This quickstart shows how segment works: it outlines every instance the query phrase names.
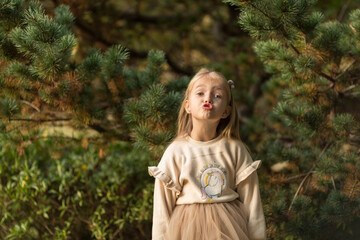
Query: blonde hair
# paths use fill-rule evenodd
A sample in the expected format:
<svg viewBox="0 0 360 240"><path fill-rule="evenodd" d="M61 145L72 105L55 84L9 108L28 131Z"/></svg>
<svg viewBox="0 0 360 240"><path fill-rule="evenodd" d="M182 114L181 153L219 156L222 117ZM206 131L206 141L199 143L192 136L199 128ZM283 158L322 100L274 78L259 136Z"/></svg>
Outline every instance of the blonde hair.
<svg viewBox="0 0 360 240"><path fill-rule="evenodd" d="M186 90L184 99L179 112L178 119L178 129L176 138L182 137L186 134L190 135L192 128L192 120L191 115L186 112L185 107L185 103L189 98L189 96L193 88L194 84L197 80L205 77L213 79L220 79L224 81L227 95L229 99L229 104L231 107L231 112L227 118L221 119L217 127L216 131L218 135L222 135L223 137L232 138L240 140L239 125L239 119L236 107L233 96L231 92L231 89L225 77L221 73L205 68L201 68L194 76L191 80Z"/></svg>

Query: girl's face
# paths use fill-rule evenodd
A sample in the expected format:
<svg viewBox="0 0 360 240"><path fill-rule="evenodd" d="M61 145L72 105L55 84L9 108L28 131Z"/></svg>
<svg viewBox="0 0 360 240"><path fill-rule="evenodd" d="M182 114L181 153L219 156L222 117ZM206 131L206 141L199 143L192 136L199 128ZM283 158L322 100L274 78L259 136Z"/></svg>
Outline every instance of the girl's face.
<svg viewBox="0 0 360 240"><path fill-rule="evenodd" d="M192 118L196 118L198 120L207 120L220 121L220 119L228 117L231 112L231 107L229 104L229 97L227 93L225 88L227 83L220 79L216 79L204 77L199 79L195 82L187 100L185 100L185 109L187 113L192 115Z"/></svg>

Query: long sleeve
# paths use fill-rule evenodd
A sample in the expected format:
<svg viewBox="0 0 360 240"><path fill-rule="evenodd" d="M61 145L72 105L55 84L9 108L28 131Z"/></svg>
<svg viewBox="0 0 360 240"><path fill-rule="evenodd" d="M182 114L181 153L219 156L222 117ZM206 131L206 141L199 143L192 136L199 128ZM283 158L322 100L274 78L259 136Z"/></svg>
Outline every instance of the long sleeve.
<svg viewBox="0 0 360 240"><path fill-rule="evenodd" d="M180 154L174 154L174 145L170 145L165 151L158 165L159 166L152 166L148 167L149 175L155 177L154 195L153 216L152 239L155 240L160 240L164 239L164 235L168 227L169 221L173 211L178 196L182 190L182 187L179 181L179 177L181 172L181 161L179 161Z"/></svg>
<svg viewBox="0 0 360 240"><path fill-rule="evenodd" d="M162 240L167 229L170 218L176 203L176 192L165 187L163 182L157 178L155 178L154 195L153 217L152 236L152 240Z"/></svg>
<svg viewBox="0 0 360 240"><path fill-rule="evenodd" d="M254 171L240 182L237 188L237 192L239 193L240 199L243 203L247 211L248 215L248 228L249 236L251 240L262 240L266 239L266 227L262 204L261 202L259 186L257 173L258 172Z"/></svg>

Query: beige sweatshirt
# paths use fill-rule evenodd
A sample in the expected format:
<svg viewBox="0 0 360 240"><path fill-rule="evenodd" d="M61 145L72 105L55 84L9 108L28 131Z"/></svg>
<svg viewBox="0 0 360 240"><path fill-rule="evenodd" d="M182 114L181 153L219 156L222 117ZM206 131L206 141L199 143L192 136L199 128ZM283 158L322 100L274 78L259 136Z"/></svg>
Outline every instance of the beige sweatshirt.
<svg viewBox="0 0 360 240"><path fill-rule="evenodd" d="M248 230L250 239L266 239L265 220L261 201L257 175L256 170L261 164L261 160L253 161L249 153L241 141L237 140L220 137L205 142L193 140L188 134L185 138L172 142L165 151L157 167L153 166L149 168L149 174L155 177L153 226L152 233L152 240L162 240L175 205L185 204L200 203L208 204L210 203L229 202L239 198L246 208L248 213Z"/></svg>

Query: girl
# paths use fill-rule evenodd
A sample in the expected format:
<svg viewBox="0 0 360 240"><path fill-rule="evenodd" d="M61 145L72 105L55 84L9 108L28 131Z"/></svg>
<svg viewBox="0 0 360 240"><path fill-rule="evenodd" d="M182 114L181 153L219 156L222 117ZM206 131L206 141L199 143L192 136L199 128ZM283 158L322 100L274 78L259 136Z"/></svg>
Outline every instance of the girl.
<svg viewBox="0 0 360 240"><path fill-rule="evenodd" d="M157 167L149 167L149 174L155 177L153 225L152 234L153 240L165 239L170 240L213 240L224 239L233 240L266 239L265 222L259 191L258 179L256 171L262 161L253 161L247 149L240 139L238 116L231 91L232 81L228 82L222 74L203 68L192 79L189 84L179 113L177 137L166 149Z"/></svg>

